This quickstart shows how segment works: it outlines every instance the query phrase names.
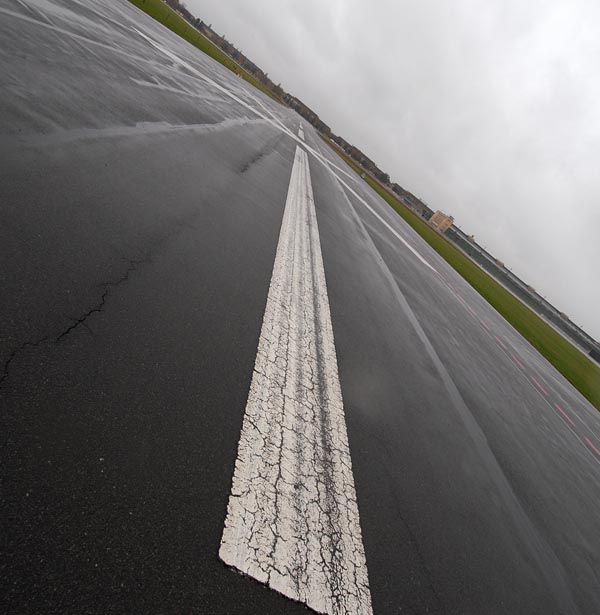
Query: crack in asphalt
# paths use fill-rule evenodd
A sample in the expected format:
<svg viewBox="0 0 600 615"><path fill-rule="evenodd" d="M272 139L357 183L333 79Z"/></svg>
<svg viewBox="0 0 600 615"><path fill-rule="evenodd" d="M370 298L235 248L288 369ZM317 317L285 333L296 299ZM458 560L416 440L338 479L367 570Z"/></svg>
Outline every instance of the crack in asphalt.
<svg viewBox="0 0 600 615"><path fill-rule="evenodd" d="M0 388L10 376L10 367L14 360L25 350L32 347L38 347L46 343L53 344L57 344L82 325L92 333L87 324L87 320L95 314L101 313L104 309L107 300L111 294L111 290L119 286L128 281L130 274L140 265L149 262L148 258L138 260L132 259L127 259L128 266L124 273L116 280L111 280L98 284L97 287L104 288L99 300L96 304L80 316L69 319L72 323L56 335L47 335L34 340L29 340L25 342L13 349L4 363L0 380Z"/></svg>
<svg viewBox="0 0 600 615"><path fill-rule="evenodd" d="M0 391L10 376L11 366L14 361L22 352L31 347L38 347L45 343L58 343L80 326L86 327L92 336L93 334L86 321L92 316L103 311L107 300L112 295L111 290L115 289L128 281L131 274L141 265L152 262L152 256L175 237L186 230L196 230L194 222L201 213L201 209L192 209L172 219L167 230L161 230L150 234L145 242L145 247L137 250L141 255L138 259L120 256L128 265L118 278L100 283L94 286L103 290L99 300L90 308L79 316L74 317L64 316L71 323L56 334L48 334L33 340L27 340L12 350L2 365L0 376Z"/></svg>

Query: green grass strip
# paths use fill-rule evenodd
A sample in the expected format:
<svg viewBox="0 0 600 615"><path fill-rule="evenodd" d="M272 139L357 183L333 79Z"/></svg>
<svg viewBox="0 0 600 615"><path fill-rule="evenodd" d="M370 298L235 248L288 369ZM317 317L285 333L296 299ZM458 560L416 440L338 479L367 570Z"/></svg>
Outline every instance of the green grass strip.
<svg viewBox="0 0 600 615"><path fill-rule="evenodd" d="M129 1L175 33L214 59L233 72L241 75L243 79L278 102L282 102L257 79L241 67L218 47L191 25L180 15L160 0L131 0Z"/></svg>
<svg viewBox="0 0 600 615"><path fill-rule="evenodd" d="M416 214L369 175L365 173L365 181L434 249L528 341L598 409L600 409L600 368L579 350L470 259L449 241L431 228L428 223ZM352 159L327 139L322 139L350 166L360 175L364 172Z"/></svg>

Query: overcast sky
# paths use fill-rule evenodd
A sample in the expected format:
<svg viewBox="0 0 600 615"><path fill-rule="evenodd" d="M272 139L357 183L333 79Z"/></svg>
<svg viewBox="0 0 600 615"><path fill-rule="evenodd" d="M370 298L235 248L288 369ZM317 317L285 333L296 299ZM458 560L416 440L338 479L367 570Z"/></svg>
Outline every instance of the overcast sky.
<svg viewBox="0 0 600 615"><path fill-rule="evenodd" d="M363 150L395 181L427 202L431 208L451 213L461 227L590 334L600 340L600 3L595 0L453 0L378 0L368 3L356 0L254 0L227 0L222 2L187 0L188 9L230 40L286 90L312 107L333 130Z"/></svg>

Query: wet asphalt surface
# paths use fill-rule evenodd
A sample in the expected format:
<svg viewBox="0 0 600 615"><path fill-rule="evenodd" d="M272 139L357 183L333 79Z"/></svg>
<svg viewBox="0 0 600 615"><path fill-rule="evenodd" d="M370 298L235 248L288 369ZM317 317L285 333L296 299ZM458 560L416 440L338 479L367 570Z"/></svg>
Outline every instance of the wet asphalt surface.
<svg viewBox="0 0 600 615"><path fill-rule="evenodd" d="M228 569L217 557L241 425L252 372L296 143L282 127L296 132L301 118L264 97L123 1L9 0L0 7L0 392L2 493L1 498L0 611L8 613L305 613L309 610ZM455 614L598 614L600 604L600 416L560 375L360 181L334 171L388 223L376 218L313 153L310 164L374 613ZM307 145L344 167L305 123ZM430 266L425 265L394 233L399 234Z"/></svg>

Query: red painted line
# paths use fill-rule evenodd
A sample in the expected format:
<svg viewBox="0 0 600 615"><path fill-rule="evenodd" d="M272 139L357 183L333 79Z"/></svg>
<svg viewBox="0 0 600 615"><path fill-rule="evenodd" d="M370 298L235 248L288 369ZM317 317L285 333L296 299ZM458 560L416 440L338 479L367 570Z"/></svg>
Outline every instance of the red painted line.
<svg viewBox="0 0 600 615"><path fill-rule="evenodd" d="M502 348L506 349L506 347L502 340L496 335L494 335L494 336L496 340L502 347Z"/></svg>
<svg viewBox="0 0 600 615"><path fill-rule="evenodd" d="M521 369L525 369L525 367L521 361L512 353L511 352L511 356Z"/></svg>
<svg viewBox="0 0 600 615"><path fill-rule="evenodd" d="M599 457L600 455L600 451L586 436L584 439L591 449L595 451L596 455L597 453Z"/></svg>
<svg viewBox="0 0 600 615"><path fill-rule="evenodd" d="M584 437L585 440L588 446L600 457L600 450L586 437Z"/></svg>
<svg viewBox="0 0 600 615"><path fill-rule="evenodd" d="M563 416L571 425L575 426L574 422L563 409L559 404L555 403L555 406Z"/></svg>
<svg viewBox="0 0 600 615"><path fill-rule="evenodd" d="M531 376L531 378L540 391L546 396L548 396L548 392L545 389L535 377Z"/></svg>
<svg viewBox="0 0 600 615"><path fill-rule="evenodd" d="M481 319L479 319L479 321L484 328L488 331L490 331L490 329L488 325Z"/></svg>

